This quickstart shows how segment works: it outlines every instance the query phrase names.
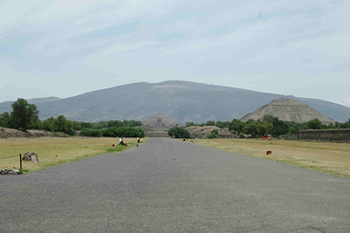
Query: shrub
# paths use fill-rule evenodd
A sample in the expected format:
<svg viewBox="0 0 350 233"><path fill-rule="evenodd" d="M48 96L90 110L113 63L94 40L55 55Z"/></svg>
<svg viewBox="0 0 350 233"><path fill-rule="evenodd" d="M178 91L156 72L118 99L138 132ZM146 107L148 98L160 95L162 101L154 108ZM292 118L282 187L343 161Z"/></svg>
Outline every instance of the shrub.
<svg viewBox="0 0 350 233"><path fill-rule="evenodd" d="M97 129L90 129L86 128L82 130L81 129L80 135L83 136L95 137L99 137L102 136L102 132L101 132Z"/></svg>
<svg viewBox="0 0 350 233"><path fill-rule="evenodd" d="M217 138L218 134L218 130L212 130L212 132L207 135L208 139L210 139Z"/></svg>
<svg viewBox="0 0 350 233"><path fill-rule="evenodd" d="M86 128L81 130L80 134L83 136L98 137L104 136L105 137L144 137L144 131L142 128L138 127L111 127L109 128L100 130L98 129L90 129Z"/></svg>
<svg viewBox="0 0 350 233"><path fill-rule="evenodd" d="M180 127L173 127L168 130L168 135L172 137L174 136L176 138L190 138L190 134L188 130Z"/></svg>
<svg viewBox="0 0 350 233"><path fill-rule="evenodd" d="M309 129L320 129L322 128L322 124L320 120L316 118L307 122L307 125Z"/></svg>

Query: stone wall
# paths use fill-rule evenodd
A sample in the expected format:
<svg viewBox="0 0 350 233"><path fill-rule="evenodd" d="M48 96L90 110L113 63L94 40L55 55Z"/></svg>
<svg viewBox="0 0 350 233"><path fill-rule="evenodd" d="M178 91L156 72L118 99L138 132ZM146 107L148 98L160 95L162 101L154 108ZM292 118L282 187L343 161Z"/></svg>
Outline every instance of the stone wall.
<svg viewBox="0 0 350 233"><path fill-rule="evenodd" d="M297 133L297 139L302 140L311 140L330 141L345 141L350 142L350 129L335 129L331 130L302 130Z"/></svg>

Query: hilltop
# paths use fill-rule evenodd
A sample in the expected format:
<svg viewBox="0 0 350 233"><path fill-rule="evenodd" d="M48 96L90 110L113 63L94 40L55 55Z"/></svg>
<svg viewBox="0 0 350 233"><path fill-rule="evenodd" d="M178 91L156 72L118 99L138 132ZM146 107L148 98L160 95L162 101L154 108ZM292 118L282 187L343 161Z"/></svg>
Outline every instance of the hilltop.
<svg viewBox="0 0 350 233"><path fill-rule="evenodd" d="M51 98L52 101L38 101L38 98L35 103L40 113L40 118L45 119L52 116L64 115L67 119L71 120L93 122L116 120L138 120L143 121L155 115L166 115L181 125L188 122L202 123L210 120L219 121L230 121L234 118L239 119L245 115L276 99L283 98L295 99L315 109L335 121L344 122L350 118L350 108L338 104L316 99L301 98L253 91L236 88L181 81L168 81L159 83L145 83L147 82L129 84L90 92L80 95L64 99ZM0 113L7 111L12 111L11 102L0 103ZM34 103L34 100L28 100L29 103Z"/></svg>

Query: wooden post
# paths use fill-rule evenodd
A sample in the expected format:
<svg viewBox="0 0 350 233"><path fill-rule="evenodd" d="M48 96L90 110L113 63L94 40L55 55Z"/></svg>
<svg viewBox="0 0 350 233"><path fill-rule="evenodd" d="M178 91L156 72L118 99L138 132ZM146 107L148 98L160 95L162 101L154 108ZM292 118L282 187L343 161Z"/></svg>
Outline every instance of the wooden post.
<svg viewBox="0 0 350 233"><path fill-rule="evenodd" d="M20 155L20 168L22 171L22 156L20 152L19 157Z"/></svg>

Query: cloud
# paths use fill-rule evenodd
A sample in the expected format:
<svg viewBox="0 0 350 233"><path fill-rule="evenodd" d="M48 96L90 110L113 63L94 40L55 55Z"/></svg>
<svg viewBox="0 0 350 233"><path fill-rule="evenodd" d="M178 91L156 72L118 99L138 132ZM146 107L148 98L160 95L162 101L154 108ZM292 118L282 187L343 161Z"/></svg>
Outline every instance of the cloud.
<svg viewBox="0 0 350 233"><path fill-rule="evenodd" d="M161 0L62 0L58 1L34 0L29 1L15 0L3 0L0 4L0 64L5 64L0 69L0 85L6 85L10 79L26 84L30 88L41 88L49 93L57 93L54 89L62 83L70 83L79 88L67 90L62 86L59 93L65 96L99 87L108 87L108 83L124 83L138 81L156 82L171 79L189 79L193 81L235 85L240 87L266 91L277 90L281 93L292 89L296 90L301 83L322 82L326 87L335 77L349 79L350 46L348 46L350 35L348 7L350 2L345 0L306 1L266 0L219 0L174 0L170 2ZM335 90L331 90L329 96L337 101L343 97L333 97L337 91L333 85ZM289 88L283 85L288 82ZM270 82L270 87L264 84ZM50 81L56 85L49 85ZM302 94L304 90L296 92Z"/></svg>
<svg viewBox="0 0 350 233"><path fill-rule="evenodd" d="M338 102L340 102L340 103L346 106L350 107L350 94L346 96ZM349 118L350 120L350 117Z"/></svg>
<svg viewBox="0 0 350 233"><path fill-rule="evenodd" d="M150 41L146 41L144 42L136 43L132 43L118 44L108 48L103 52L103 55L108 55L115 54L132 50L148 47L152 45L154 45L157 43Z"/></svg>
<svg viewBox="0 0 350 233"><path fill-rule="evenodd" d="M44 5L45 1L37 0L26 1L16 0L5 0L0 3L0 27L7 27L16 23L22 23L25 18L31 14L35 14L38 10L39 12L40 7Z"/></svg>

